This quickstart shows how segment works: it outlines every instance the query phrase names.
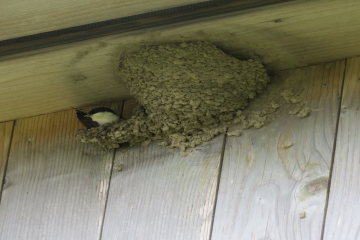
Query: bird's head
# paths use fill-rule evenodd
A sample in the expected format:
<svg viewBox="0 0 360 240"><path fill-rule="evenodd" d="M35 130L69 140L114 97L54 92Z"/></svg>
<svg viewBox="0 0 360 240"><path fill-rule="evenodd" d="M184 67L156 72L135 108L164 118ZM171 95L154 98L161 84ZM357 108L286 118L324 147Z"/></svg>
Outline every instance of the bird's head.
<svg viewBox="0 0 360 240"><path fill-rule="evenodd" d="M77 115L78 119L82 122L84 126L88 128L97 127L105 124L114 123L119 121L119 117L112 109L104 107L101 107L93 109L87 113L84 112L80 110L77 110Z"/></svg>

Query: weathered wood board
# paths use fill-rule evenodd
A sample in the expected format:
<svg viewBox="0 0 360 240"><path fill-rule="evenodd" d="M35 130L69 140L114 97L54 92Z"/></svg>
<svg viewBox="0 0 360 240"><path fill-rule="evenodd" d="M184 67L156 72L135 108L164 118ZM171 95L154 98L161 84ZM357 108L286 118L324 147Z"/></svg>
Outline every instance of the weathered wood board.
<svg viewBox="0 0 360 240"><path fill-rule="evenodd" d="M210 234L218 180L219 168L222 155L224 134L203 145L198 147L186 157L181 157L179 150L172 154L168 152L168 148L159 146L155 142L146 147L137 146L124 152L118 151L114 161L123 163L123 170L119 172L113 172L111 182L109 196L106 209L102 239L146 239L150 240L171 239L208 239Z"/></svg>
<svg viewBox="0 0 360 240"><path fill-rule="evenodd" d="M57 52L54 48L43 50L47 53L36 52L39 53L32 56L27 56L17 59L12 59L0 62L0 70L4 74L0 81L0 101L4 113L0 117L0 121L16 119L53 112L69 109L71 107L81 107L106 101L114 101L126 96L129 97L128 91L115 75L115 71L112 62L111 50L106 50L109 46L103 42L96 41L90 44L84 42L78 43L76 49L63 49ZM106 54L106 61L99 61L100 55ZM101 63L95 67L95 62Z"/></svg>
<svg viewBox="0 0 360 240"><path fill-rule="evenodd" d="M0 207L0 239L14 240L27 239L43 239L60 240L99 239L101 230L110 177L114 151L108 150L92 145L87 145L76 141L74 137L75 131L82 127L76 117L74 110L17 120L14 131ZM112 109L116 109L114 104Z"/></svg>
<svg viewBox="0 0 360 240"><path fill-rule="evenodd" d="M301 89L303 99L307 100L307 105L313 109L309 117L300 118L295 115L289 115L289 111L296 107L287 105L279 109L271 123L262 129L254 129L244 130L241 137L227 137L212 236L212 240L233 239L279 239L290 240L309 239L320 239L321 235L328 182L338 112L345 60L288 71L284 71L279 74L284 78L285 84L279 78L269 85L278 86L284 88ZM257 109L270 101L271 95L265 94L251 104L249 109ZM242 129L239 125L231 129Z"/></svg>
<svg viewBox="0 0 360 240"><path fill-rule="evenodd" d="M8 158L9 151L10 147L12 134L13 132L14 122L12 121L8 122L0 123L0 201L1 199L1 192L3 184L5 169L6 171L6 165Z"/></svg>
<svg viewBox="0 0 360 240"><path fill-rule="evenodd" d="M360 140L359 136L360 126L360 116L359 112L360 106L360 74L360 57L347 59L347 64L341 108L333 167L329 197L329 201L327 209L325 226L324 227L324 240L351 239L360 239L360 220L359 216L360 208L359 202L360 196Z"/></svg>
<svg viewBox="0 0 360 240"><path fill-rule="evenodd" d="M38 0L34 2L20 1L7 1L2 6L0 12L0 29L3 31L0 37L0 41L3 40L66 28L113 19L120 18L152 11L180 6L193 3L200 2L200 0L154 0L150 1L144 0L124 0L120 1L110 0L104 0L100 1L94 0L81 1L67 0L60 1L54 0Z"/></svg>
<svg viewBox="0 0 360 240"><path fill-rule="evenodd" d="M0 70L2 74L0 81L0 102L3 107L0 121L5 121L63 110L73 107L85 106L107 100L130 98L129 92L115 74L112 58L120 45L145 41L157 43L176 40L206 40L216 44L228 53L236 55L254 53L261 57L268 66L277 70L285 69L360 55L360 32L358 28L360 21L358 14L360 7L360 2L355 0L343 1L330 0L326 1L294 1L231 14L224 16L191 21L178 24L115 35L23 53L0 58ZM106 16L111 6L101 3L102 7L96 10L101 16ZM71 21L74 11L62 19ZM84 21L89 21L89 16L84 9ZM130 2L136 6L140 2ZM46 3L44 8L48 8L50 3ZM86 5L78 4L79 8ZM114 7L115 11L121 4ZM158 1L158 8L162 1Z"/></svg>
<svg viewBox="0 0 360 240"><path fill-rule="evenodd" d="M151 145L144 147L139 145L129 149L116 151L115 164L123 164L123 170L119 172L114 171L112 175L107 205L106 209L102 239L145 239L149 240L188 239L209 239L215 201L218 183L219 169L224 147L224 135L220 135L209 142L197 147L186 157L182 157L178 149L173 153L169 153L169 148L158 146L155 141Z"/></svg>

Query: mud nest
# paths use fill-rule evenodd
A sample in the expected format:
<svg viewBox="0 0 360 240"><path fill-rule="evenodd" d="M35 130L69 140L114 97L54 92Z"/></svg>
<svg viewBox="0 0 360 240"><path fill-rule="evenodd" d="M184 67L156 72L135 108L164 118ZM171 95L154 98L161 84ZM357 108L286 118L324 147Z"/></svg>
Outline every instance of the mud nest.
<svg viewBox="0 0 360 240"><path fill-rule="evenodd" d="M75 138L86 143L95 143L108 148L117 148L123 143L128 142L132 145L141 142L148 143L152 140L165 140L158 145L168 145L184 150L189 147L195 147L203 142L208 141L217 135L226 132L229 125L234 122L239 122L243 110L253 98L264 90L269 79L265 69L259 60L251 59L244 61L228 55L209 42L185 42L156 45L144 45L137 50L125 53L118 59L118 74L127 85L131 93L137 100L141 106L134 110L134 115L131 119L111 125L107 125L87 130L78 130Z"/></svg>

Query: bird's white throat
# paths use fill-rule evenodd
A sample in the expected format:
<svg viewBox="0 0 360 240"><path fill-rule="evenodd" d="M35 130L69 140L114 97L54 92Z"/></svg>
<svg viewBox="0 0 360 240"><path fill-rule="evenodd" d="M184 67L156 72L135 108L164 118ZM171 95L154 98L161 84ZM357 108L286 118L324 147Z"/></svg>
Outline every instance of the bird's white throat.
<svg viewBox="0 0 360 240"><path fill-rule="evenodd" d="M95 121L100 125L108 124L109 123L113 123L119 121L119 116L111 112L99 112L89 116L91 117L93 121Z"/></svg>

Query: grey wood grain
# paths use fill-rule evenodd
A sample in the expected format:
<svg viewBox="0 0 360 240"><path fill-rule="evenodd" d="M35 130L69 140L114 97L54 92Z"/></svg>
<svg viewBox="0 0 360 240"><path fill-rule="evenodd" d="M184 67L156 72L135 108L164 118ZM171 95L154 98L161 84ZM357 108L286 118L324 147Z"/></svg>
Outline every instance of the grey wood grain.
<svg viewBox="0 0 360 240"><path fill-rule="evenodd" d="M226 143L212 236L212 240L251 239L275 239L279 240L320 239L321 235L328 182L336 125L339 103L339 98L343 77L345 61L338 61L330 63L281 72L279 77L269 86L280 90L290 88L297 90L301 89L303 98L307 100L307 105L313 109L309 117L301 118L287 113L295 107L286 105L275 113L274 118L269 125L261 129L254 129L244 130L241 137L228 137ZM251 104L249 109L256 109L269 102L269 95L265 94ZM294 145L288 148L283 147L287 141ZM232 129L241 129L239 125Z"/></svg>
<svg viewBox="0 0 360 240"><path fill-rule="evenodd" d="M146 147L139 145L130 148L116 151L115 164L123 163L123 170L119 172L113 172L112 175L103 229L102 239L120 239L153 240L170 239L174 240L193 239L209 239L215 201L219 172L219 168L223 152L224 142L224 135L220 135L208 142L197 147L186 157L181 157L180 150L170 153L168 147L161 147L155 142Z"/></svg>
<svg viewBox="0 0 360 240"><path fill-rule="evenodd" d="M360 239L360 219L359 215L360 209L359 201L360 195L360 180L359 176L360 170L360 140L359 136L360 126L360 83L358 80L360 77L360 57L347 59L347 64L341 108L340 114L335 153L328 206L326 216L326 220L324 228L324 240L339 239Z"/></svg>
<svg viewBox="0 0 360 240"><path fill-rule="evenodd" d="M0 40L15 38L45 32L92 23L134 15L169 8L200 2L200 0L154 0L150 1L144 0L139 0L135 1L131 0L116 1L112 0L104 0L100 2L95 0L90 0L78 2L73 0L54 1L54 0L39 0L35 2L22 2L10 1L0 9L0 27L3 31Z"/></svg>
<svg viewBox="0 0 360 240"><path fill-rule="evenodd" d="M25 119L18 120L15 127L6 175L6 181L0 206L0 239L15 240L25 239L78 240L99 239L102 223L113 157L113 150L109 151L93 145L88 145L78 142L74 138L76 129L82 128L75 115L75 111L72 110Z"/></svg>

